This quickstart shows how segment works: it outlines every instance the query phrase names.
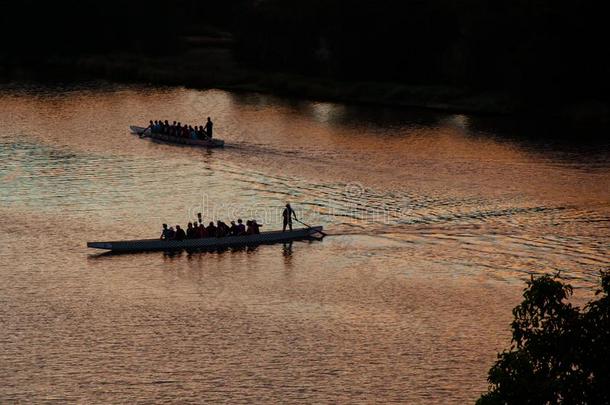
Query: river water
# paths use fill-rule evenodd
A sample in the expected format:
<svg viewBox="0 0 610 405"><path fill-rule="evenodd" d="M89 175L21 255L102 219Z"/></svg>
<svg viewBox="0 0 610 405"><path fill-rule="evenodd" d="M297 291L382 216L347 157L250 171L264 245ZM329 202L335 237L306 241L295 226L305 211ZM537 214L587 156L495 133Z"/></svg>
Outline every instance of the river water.
<svg viewBox="0 0 610 405"><path fill-rule="evenodd" d="M418 111L289 100L257 94L90 83L77 86L4 85L0 92L0 380L0 402L211 402L222 401L463 403L474 401L486 388L486 374L498 352L509 346L511 313L530 274L559 272L577 287L577 296L589 297L599 270L610 266L610 148L607 143L563 142L556 126L515 124L505 120ZM279 209L289 200L306 223L323 225L330 235L323 240L208 253L100 255L85 248L86 241L158 237L161 222L184 225L202 211L206 219L258 218L266 230L279 227ZM157 143L129 134L128 126L157 118L200 124L208 115L213 117L217 136L226 140L227 148L210 151Z"/></svg>

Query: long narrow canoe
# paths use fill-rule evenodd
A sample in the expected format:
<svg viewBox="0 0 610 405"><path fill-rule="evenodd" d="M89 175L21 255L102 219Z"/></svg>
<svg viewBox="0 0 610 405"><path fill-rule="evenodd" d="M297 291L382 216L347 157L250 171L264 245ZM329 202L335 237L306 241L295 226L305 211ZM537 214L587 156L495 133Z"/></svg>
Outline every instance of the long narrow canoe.
<svg viewBox="0 0 610 405"><path fill-rule="evenodd" d="M188 249L211 249L279 243L309 238L317 234L321 235L322 225L309 228L295 229L291 231L274 231L264 232L254 235L231 236L216 238L216 237L196 239L187 239L182 241L153 239L98 242L88 242L87 247L92 248L108 250L115 252L165 251Z"/></svg>
<svg viewBox="0 0 610 405"><path fill-rule="evenodd" d="M152 139L158 140L170 143L180 144L203 147L209 148L224 147L224 140L215 138L209 139L194 139L172 136L164 134L156 133L152 133L150 129L142 127L136 126L130 126L130 129L134 134L143 135Z"/></svg>

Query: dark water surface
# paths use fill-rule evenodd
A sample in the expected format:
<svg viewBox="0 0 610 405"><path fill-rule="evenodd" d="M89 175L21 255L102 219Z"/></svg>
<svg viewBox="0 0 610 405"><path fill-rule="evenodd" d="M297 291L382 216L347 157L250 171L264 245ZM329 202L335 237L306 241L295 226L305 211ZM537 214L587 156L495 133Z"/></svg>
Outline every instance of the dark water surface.
<svg viewBox="0 0 610 405"><path fill-rule="evenodd" d="M8 85L0 91L0 381L0 401L145 402L257 401L459 403L473 401L486 387L486 374L498 351L509 345L511 312L530 273L563 272L586 298L599 270L610 265L610 149L607 143L589 147L557 140L550 128L541 141L528 141L518 129L505 130L501 122L464 116L288 100L255 94L94 84L73 88ZM156 237L161 222L186 224L198 211L210 218L257 217L269 230L279 227L279 209L289 199L307 223L324 225L331 235L322 242L304 242L214 253L99 256L84 247L87 240ZM160 144L128 134L128 126L157 118L200 124L210 114L216 122L217 136L228 142L225 150L204 150Z"/></svg>

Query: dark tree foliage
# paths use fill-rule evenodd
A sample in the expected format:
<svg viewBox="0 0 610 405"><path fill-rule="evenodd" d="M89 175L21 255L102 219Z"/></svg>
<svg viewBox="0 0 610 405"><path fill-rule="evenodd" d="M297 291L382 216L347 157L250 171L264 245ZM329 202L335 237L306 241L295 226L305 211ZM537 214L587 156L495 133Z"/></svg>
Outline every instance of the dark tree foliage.
<svg viewBox="0 0 610 405"><path fill-rule="evenodd" d="M201 33L208 25L232 32L236 41L235 54L244 65L268 72L294 72L307 75L326 76L342 80L387 81L415 84L453 85L481 90L515 93L519 102L536 104L539 94L550 104L570 102L575 98L605 102L610 98L610 47L605 43L610 36L610 25L599 1L583 0L225 0L63 0L49 1L27 0L0 0L0 54L42 60L56 54L75 55L123 50L164 55L181 51L180 36Z"/></svg>
<svg viewBox="0 0 610 405"><path fill-rule="evenodd" d="M610 28L599 2L574 0L465 0L458 2L451 0L267 0L255 2L245 9L235 31L239 41L239 55L245 63L265 69L290 70L308 74L325 74L340 78L371 80L391 80L414 84L426 83L463 85L485 89L563 96L606 97L609 91L610 51L605 42L610 36Z"/></svg>
<svg viewBox="0 0 610 405"><path fill-rule="evenodd" d="M3 43L0 53L42 58L57 54L73 55L123 50L148 53L169 54L179 50L178 36L195 32L200 27L212 26L222 28L230 26L237 5L244 1L180 0L60 0L52 1L22 0L16 1L0 0L0 33Z"/></svg>
<svg viewBox="0 0 610 405"><path fill-rule="evenodd" d="M603 272L601 276L601 290L597 292L598 298L590 302L582 309L573 306L566 301L572 295L572 287L555 278L545 276L531 279L525 289L523 302L513 310L514 318L512 325L513 343L510 349L500 354L495 365L490 369L488 379L490 383L489 391L476 402L481 405L494 404L610 404L610 272Z"/></svg>
<svg viewBox="0 0 610 405"><path fill-rule="evenodd" d="M450 9L444 9L437 4L423 0L411 1L408 9L402 0L389 0L377 2L366 0L312 0L307 2L295 0L270 0L254 4L243 13L242 18L236 26L240 55L244 61L258 67L272 67L306 73L329 72L334 75L349 79L400 79L411 78L415 83L438 78L438 72L429 72L430 62L420 63L431 55L436 61L447 42L446 38L454 24ZM440 25L432 26L427 20L434 17Z"/></svg>

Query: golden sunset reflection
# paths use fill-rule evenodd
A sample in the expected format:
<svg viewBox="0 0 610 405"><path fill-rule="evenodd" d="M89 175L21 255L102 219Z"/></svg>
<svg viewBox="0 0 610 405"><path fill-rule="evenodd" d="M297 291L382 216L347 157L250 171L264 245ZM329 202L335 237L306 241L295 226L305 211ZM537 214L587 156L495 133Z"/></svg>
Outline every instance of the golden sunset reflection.
<svg viewBox="0 0 610 405"><path fill-rule="evenodd" d="M112 401L129 401L131 389L138 389L139 397L154 400L160 381L175 385L177 398L205 396L209 401L258 395L274 399L351 402L356 387L381 402L400 401L419 402L450 391L460 402L472 402L486 387L485 374L509 338L511 312L529 275L562 272L577 288L577 303L586 296L600 269L610 265L610 162L607 147L583 151L552 142L530 142L503 130L499 118L496 133L475 116L291 100L249 93L99 84L70 89L56 88L7 89L0 96L0 221L5 224L0 232L3 310L3 381L14 386L30 385L34 392L66 399L73 383L93 395L110 382L118 390ZM202 210L206 219L234 220L227 215L264 218L264 230L281 228L278 210L289 200L305 222L323 225L330 235L325 240L218 252L97 256L86 250L85 241L158 237L161 223L184 224ZM200 125L208 115L214 118L216 135L226 141L225 149L205 150L159 143L130 134L127 126L160 119ZM295 397L295 390L279 383L287 378L308 393L304 398Z"/></svg>

